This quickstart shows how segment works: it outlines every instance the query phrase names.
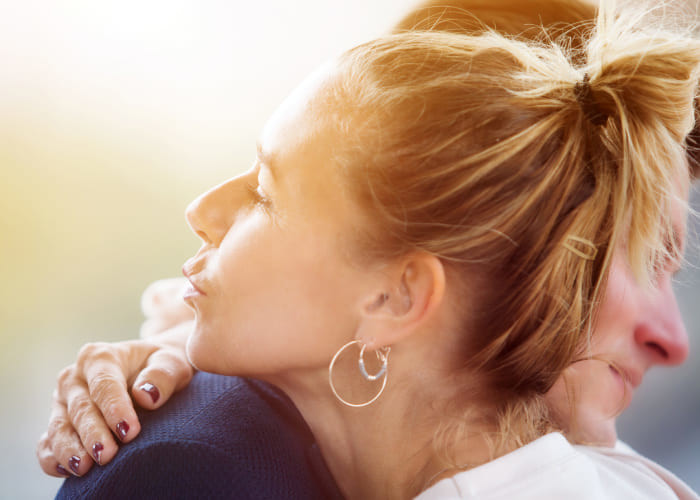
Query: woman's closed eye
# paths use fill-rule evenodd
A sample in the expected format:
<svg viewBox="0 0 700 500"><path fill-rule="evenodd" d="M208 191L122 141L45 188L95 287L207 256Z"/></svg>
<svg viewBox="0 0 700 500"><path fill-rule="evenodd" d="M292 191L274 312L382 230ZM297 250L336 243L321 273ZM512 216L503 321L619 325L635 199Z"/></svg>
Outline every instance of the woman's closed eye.
<svg viewBox="0 0 700 500"><path fill-rule="evenodd" d="M271 208L272 204L271 200L262 189L258 183L248 183L247 188L252 197L255 202L255 204L267 210Z"/></svg>
<svg viewBox="0 0 700 500"><path fill-rule="evenodd" d="M652 285L657 288L666 277L671 280L675 280L682 269L684 261L683 250L683 243L674 233L673 238L667 237L664 244L664 252L657 256L654 266Z"/></svg>

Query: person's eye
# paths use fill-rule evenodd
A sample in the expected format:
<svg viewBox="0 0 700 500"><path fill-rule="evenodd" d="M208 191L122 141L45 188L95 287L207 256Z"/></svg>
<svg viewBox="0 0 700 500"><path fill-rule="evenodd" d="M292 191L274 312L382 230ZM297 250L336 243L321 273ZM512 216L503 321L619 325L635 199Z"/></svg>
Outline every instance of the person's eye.
<svg viewBox="0 0 700 500"><path fill-rule="evenodd" d="M665 254L659 256L658 262L655 267L655 278L657 282L667 273L672 279L677 275L681 268L683 261L682 251L678 243L668 237L665 241Z"/></svg>
<svg viewBox="0 0 700 500"><path fill-rule="evenodd" d="M257 205L267 210L270 209L272 203L270 199L264 192L261 188L259 184L252 184L252 183L248 185L248 190L256 205Z"/></svg>

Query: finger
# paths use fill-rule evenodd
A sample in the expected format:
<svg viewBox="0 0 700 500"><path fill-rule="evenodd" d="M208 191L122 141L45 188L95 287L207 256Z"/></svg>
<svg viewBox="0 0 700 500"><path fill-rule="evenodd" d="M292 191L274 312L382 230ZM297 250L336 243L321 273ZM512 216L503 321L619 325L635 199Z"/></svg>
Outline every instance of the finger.
<svg viewBox="0 0 700 500"><path fill-rule="evenodd" d="M189 284L185 278L173 278L154 282L145 290L142 296L141 303L142 310L145 316L149 318L164 316L176 316L182 318L190 318L194 315L190 308L186 305L182 299L183 293Z"/></svg>
<svg viewBox="0 0 700 500"><path fill-rule="evenodd" d="M82 476L91 468L93 461L83 446L68 417L65 404L58 399L58 393L54 393L54 398L48 427L45 453L51 452L56 462L54 470L62 475L64 471L77 476ZM52 466L52 462L48 459L47 468ZM42 464L42 469L47 470Z"/></svg>
<svg viewBox="0 0 700 500"><path fill-rule="evenodd" d="M175 327L181 324L187 323L193 319L192 313L187 313L190 315L185 318L185 315L177 316L161 316L147 319L141 324L139 335L141 339L150 339Z"/></svg>
<svg viewBox="0 0 700 500"><path fill-rule="evenodd" d="M126 375L138 371L129 365L138 363L138 358L145 360L154 347L150 345L134 345L132 350L131 343L115 344L108 344L99 343L85 345L79 354L77 366L86 381L90 399L99 410L111 431L123 442L129 442L140 432L140 426L133 405L128 393ZM68 394L71 388L67 388L61 392Z"/></svg>
<svg viewBox="0 0 700 500"><path fill-rule="evenodd" d="M169 349L160 349L150 356L146 367L137 377L132 388L132 394L137 404L148 409L154 409L160 407L170 398L173 393L185 387L191 380L193 373L193 368L182 353Z"/></svg>
<svg viewBox="0 0 700 500"><path fill-rule="evenodd" d="M147 320L141 325L140 338L149 338L165 331L177 325L194 319L194 312L182 299L184 291L189 284L183 277L178 279L163 280L155 282L147 288L142 297L142 308Z"/></svg>
<svg viewBox="0 0 700 500"><path fill-rule="evenodd" d="M88 369L87 379L90 398L102 414L107 425L121 442L130 442L140 431L140 425L131 400L128 395L126 381L121 371L110 365L106 365L101 368L93 367Z"/></svg>
<svg viewBox="0 0 700 500"><path fill-rule="evenodd" d="M60 464L53 454L48 436L48 432L45 432L41 437L37 445L36 453L40 466L45 473L51 476L65 478L71 474Z"/></svg>
<svg viewBox="0 0 700 500"><path fill-rule="evenodd" d="M116 454L118 450L118 445L114 438L112 433L101 412L91 399L86 385L75 385L67 396L66 403L67 413L74 430L78 435L84 449L89 451L93 460L99 465L103 465L109 462Z"/></svg>

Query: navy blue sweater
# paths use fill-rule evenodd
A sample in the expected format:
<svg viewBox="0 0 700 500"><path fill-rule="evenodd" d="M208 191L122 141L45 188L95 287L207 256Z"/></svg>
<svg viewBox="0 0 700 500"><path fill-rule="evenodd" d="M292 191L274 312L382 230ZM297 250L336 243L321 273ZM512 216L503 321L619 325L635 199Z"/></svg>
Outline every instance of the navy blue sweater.
<svg viewBox="0 0 700 500"><path fill-rule="evenodd" d="M136 439L122 447L113 461L102 467L94 466L84 478L67 478L57 495L57 499L222 499L325 499L342 498L326 466L309 428L291 401L280 391L260 381L201 373L197 373L188 387L175 395L161 409L152 412L138 411L143 430Z"/></svg>

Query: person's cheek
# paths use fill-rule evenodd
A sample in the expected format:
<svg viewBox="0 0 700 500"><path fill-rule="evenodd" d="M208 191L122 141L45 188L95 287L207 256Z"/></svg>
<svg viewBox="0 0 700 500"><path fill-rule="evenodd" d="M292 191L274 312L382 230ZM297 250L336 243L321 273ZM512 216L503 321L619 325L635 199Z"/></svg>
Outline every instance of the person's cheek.
<svg viewBox="0 0 700 500"><path fill-rule="evenodd" d="M613 445L616 439L615 423L616 417L625 406L624 384L606 362L595 360L580 361L568 368L563 375L555 384L546 396L556 422L566 432L569 439L581 443L607 445Z"/></svg>

